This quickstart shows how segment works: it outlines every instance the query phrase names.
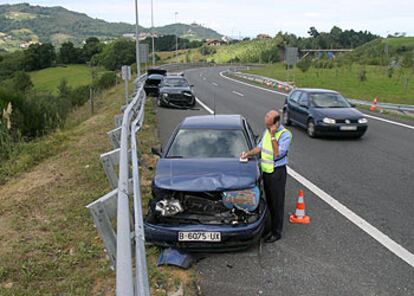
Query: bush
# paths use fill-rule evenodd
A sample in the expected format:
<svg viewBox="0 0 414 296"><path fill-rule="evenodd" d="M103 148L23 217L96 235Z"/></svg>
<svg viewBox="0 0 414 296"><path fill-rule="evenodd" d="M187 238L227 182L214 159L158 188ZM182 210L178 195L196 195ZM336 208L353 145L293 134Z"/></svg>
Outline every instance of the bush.
<svg viewBox="0 0 414 296"><path fill-rule="evenodd" d="M26 72L20 71L18 71L14 73L13 82L13 86L15 90L17 90L25 92L29 91L33 86L30 75L29 76Z"/></svg>
<svg viewBox="0 0 414 296"><path fill-rule="evenodd" d="M362 67L359 72L358 75L359 81L363 82L367 80L367 75L366 77L367 72L365 68L366 67Z"/></svg>
<svg viewBox="0 0 414 296"><path fill-rule="evenodd" d="M94 88L101 90L107 89L114 86L116 83L116 73L114 72L106 72L97 80L94 86Z"/></svg>
<svg viewBox="0 0 414 296"><path fill-rule="evenodd" d="M297 66L301 71L305 73L307 71L308 71L311 66L312 63L310 59L305 59L307 58L300 60L297 64Z"/></svg>
<svg viewBox="0 0 414 296"><path fill-rule="evenodd" d="M214 47L203 45L200 49L200 53L205 56L211 55L216 53L217 51Z"/></svg>
<svg viewBox="0 0 414 296"><path fill-rule="evenodd" d="M80 86L72 90L71 93L70 97L71 99L71 105L74 106L80 106L84 104L84 103L88 101L90 93L90 86L88 85L84 85L86 86Z"/></svg>

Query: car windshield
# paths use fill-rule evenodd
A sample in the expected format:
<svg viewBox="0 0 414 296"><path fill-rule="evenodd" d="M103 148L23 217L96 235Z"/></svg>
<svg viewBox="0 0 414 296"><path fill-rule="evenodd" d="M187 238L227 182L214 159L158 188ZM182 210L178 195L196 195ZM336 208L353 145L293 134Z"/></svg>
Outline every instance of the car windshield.
<svg viewBox="0 0 414 296"><path fill-rule="evenodd" d="M348 108L352 107L350 105L345 98L338 94L332 93L315 93L310 95L310 100L313 105L318 108Z"/></svg>
<svg viewBox="0 0 414 296"><path fill-rule="evenodd" d="M179 87L188 86L188 84L186 80L181 78L166 78L163 80L163 84L166 86L173 87Z"/></svg>
<svg viewBox="0 0 414 296"><path fill-rule="evenodd" d="M204 129L180 129L178 132L170 148L166 157L169 158L239 158L241 152L248 150L246 138L242 130L226 130Z"/></svg>

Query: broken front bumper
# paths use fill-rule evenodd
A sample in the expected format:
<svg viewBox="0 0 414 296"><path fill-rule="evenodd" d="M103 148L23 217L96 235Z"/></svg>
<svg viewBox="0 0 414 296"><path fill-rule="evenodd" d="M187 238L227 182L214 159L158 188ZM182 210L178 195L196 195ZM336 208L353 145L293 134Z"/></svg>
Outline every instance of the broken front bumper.
<svg viewBox="0 0 414 296"><path fill-rule="evenodd" d="M187 249L193 251L232 251L245 249L258 242L264 231L267 218L267 209L265 209L258 220L250 224L228 225L205 225L201 224L197 225L180 225L152 224L145 221L145 235L146 241L162 247L172 247L180 249ZM221 232L221 242L178 242L178 232Z"/></svg>

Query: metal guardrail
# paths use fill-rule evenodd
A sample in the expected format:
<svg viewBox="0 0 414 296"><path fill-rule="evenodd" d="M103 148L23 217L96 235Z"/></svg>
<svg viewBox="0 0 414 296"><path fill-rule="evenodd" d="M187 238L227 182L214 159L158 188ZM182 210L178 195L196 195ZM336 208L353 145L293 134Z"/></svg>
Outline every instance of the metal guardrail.
<svg viewBox="0 0 414 296"><path fill-rule="evenodd" d="M104 243L105 249L112 263L112 267L116 269L116 294L124 296L142 295L149 296L149 286L144 243L145 243L140 185L136 134L142 127L146 97L143 86L146 75L142 75L134 81L135 87L133 99L128 105L121 108L123 115L115 117L115 124L116 128L108 133L111 142L115 149L100 156L106 174L113 191L105 195L87 206L90 211L97 229ZM132 193L133 200L134 216L130 212L130 197ZM116 234L113 228L112 223L116 218ZM131 232L131 221L134 221L134 232ZM134 252L136 259L135 265L132 261ZM116 166L119 166L118 170L119 174L116 174ZM135 252L132 251L132 245L135 245ZM135 278L133 274L135 270Z"/></svg>
<svg viewBox="0 0 414 296"><path fill-rule="evenodd" d="M134 81L135 88L129 104L121 107L123 114L114 116L115 128L107 133L114 150L108 152L101 155L101 160L104 170L112 189L113 190L87 206L91 214L98 232L103 241L105 250L112 264L112 268L116 270L116 296L150 296L150 291L145 250L145 236L143 218L141 188L139 170L137 135L142 126L144 118L146 97L143 87L146 75L142 75ZM202 63L198 64L175 64L159 66L170 71L180 71L191 68L211 66L211 64ZM116 221L117 232L113 229L113 221ZM133 212L131 213L130 208L131 196ZM133 259L135 254L135 263Z"/></svg>
<svg viewBox="0 0 414 296"><path fill-rule="evenodd" d="M290 90L295 88L295 86L286 82L281 81L274 79L258 75L238 72L232 72L235 76L252 81L263 84L267 86L271 86L276 87L277 85L281 85L284 87L288 87ZM385 103L377 103L377 107L379 108L404 112L414 112L414 105L399 104ZM351 98L347 98L350 102L355 104L367 106L371 106L372 102L367 101L358 99Z"/></svg>

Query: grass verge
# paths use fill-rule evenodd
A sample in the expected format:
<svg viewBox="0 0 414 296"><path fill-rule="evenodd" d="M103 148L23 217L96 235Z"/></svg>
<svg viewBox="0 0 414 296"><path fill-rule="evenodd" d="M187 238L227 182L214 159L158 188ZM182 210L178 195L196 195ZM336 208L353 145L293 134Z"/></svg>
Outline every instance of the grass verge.
<svg viewBox="0 0 414 296"><path fill-rule="evenodd" d="M115 275L103 250L103 246L88 211L84 206L111 190L99 160L99 154L112 150L106 132L113 128L113 116L118 113L123 100L123 87L119 86L103 93L101 98L96 100L95 113L92 117L87 112L89 107L85 105L71 115L69 119L72 123L68 127L25 146L6 167L2 164L3 175L7 176L0 187L0 296L21 295L115 295ZM149 271L153 295L166 295L181 285L191 287L194 278L191 274L170 268L157 268L155 264L159 250L154 247L148 247ZM154 133L155 123L155 116L152 112L152 104L147 104L146 122L140 136L142 167L142 181L145 200L150 199L150 185L155 163L153 156L148 155L149 147L158 141ZM186 295L191 295L188 287Z"/></svg>
<svg viewBox="0 0 414 296"><path fill-rule="evenodd" d="M290 70L288 76L283 64L274 64L262 68L252 69L245 72L264 76L284 81L294 81L297 87L305 87L324 88L336 90L340 92L347 97L372 101L376 96L380 102L408 104L414 104L414 70L402 68L396 71L390 79L387 75L387 68L382 66L362 66L354 64L349 66L335 67L331 69L318 69L311 67L307 72L303 72L297 68ZM366 81L359 81L360 72L366 70Z"/></svg>

